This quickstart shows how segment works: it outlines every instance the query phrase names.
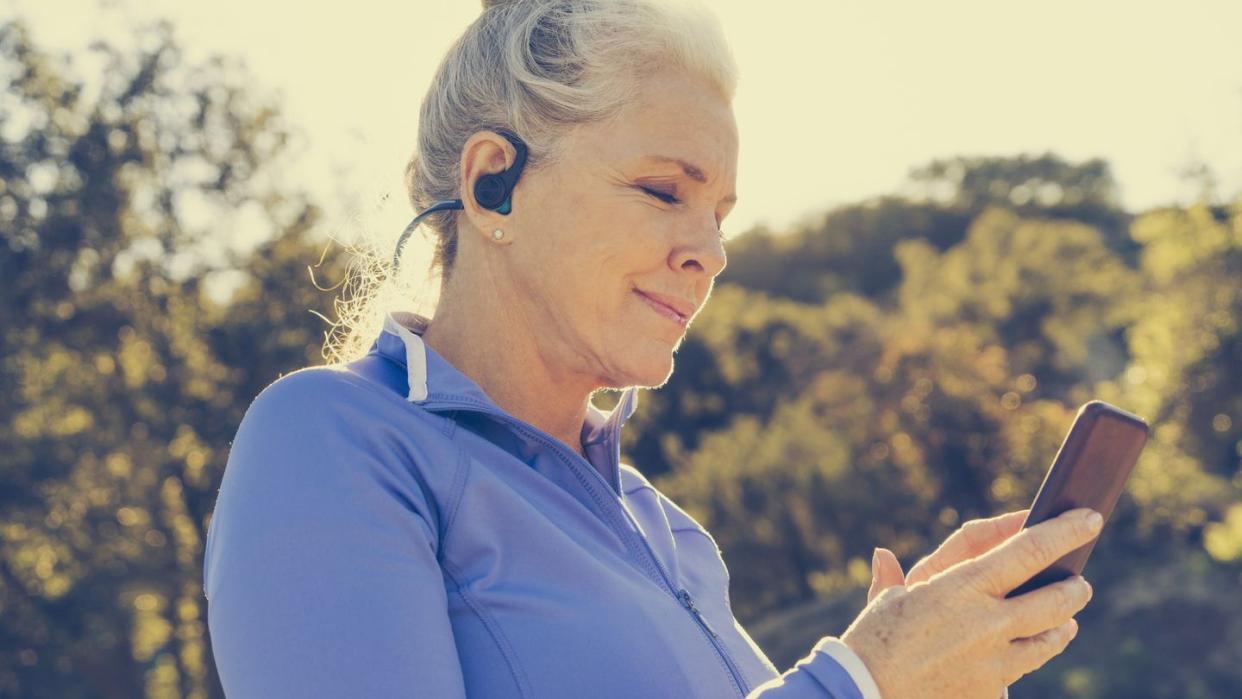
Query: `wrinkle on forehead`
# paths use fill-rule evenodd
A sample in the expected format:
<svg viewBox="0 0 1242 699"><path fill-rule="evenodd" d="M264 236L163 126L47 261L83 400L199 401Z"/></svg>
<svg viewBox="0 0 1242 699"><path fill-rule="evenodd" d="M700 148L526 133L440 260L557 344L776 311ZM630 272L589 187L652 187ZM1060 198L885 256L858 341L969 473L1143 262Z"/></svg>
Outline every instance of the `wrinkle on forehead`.
<svg viewBox="0 0 1242 699"><path fill-rule="evenodd" d="M737 152L737 126L730 101L708 82L690 73L674 72L652 75L621 110L602 121L578 125L568 137L574 142L573 151L590 154L597 163L613 163L607 168L629 173L636 167L653 164L674 165L696 182L707 185L718 178L724 189L722 202L731 203L737 199L732 190L736 174Z"/></svg>

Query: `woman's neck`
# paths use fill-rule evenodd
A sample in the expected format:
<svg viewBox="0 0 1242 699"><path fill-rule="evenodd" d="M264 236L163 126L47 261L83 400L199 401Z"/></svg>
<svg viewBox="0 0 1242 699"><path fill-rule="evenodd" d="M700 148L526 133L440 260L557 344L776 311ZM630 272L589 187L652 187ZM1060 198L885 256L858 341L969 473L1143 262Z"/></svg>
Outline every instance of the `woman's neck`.
<svg viewBox="0 0 1242 699"><path fill-rule="evenodd" d="M422 336L423 341L474 382L502 409L552 435L580 454L584 454L581 433L592 391L596 388L558 365L554 349L542 346L539 334L530 330L538 325L519 304L507 303L486 284L464 284L465 280L453 279L454 283L446 284L435 314Z"/></svg>

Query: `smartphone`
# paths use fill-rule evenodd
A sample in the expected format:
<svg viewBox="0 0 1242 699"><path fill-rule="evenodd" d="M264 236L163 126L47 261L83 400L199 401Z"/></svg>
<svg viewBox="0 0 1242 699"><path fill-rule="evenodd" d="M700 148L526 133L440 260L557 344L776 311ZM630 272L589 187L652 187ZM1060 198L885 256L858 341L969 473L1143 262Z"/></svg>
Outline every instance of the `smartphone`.
<svg viewBox="0 0 1242 699"><path fill-rule="evenodd" d="M1023 526L1027 528L1073 509L1086 507L1099 511L1106 523L1147 440L1149 428L1142 418L1102 401L1094 400L1082 405L1035 498ZM1067 554L1005 596L1013 597L1081 573L1099 537Z"/></svg>

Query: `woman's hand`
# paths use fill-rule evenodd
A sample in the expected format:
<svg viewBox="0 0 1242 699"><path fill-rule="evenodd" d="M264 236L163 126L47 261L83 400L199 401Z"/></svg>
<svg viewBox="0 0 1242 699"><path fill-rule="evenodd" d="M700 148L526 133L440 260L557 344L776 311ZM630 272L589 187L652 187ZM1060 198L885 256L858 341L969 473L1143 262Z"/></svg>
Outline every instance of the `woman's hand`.
<svg viewBox="0 0 1242 699"><path fill-rule="evenodd" d="M1005 595L1067 553L1082 546L1097 536L1100 529L1088 527L1085 509L1075 510L1016 533L983 553L937 570L940 563L960 558L978 542L1000 535L995 532L977 539L962 533L951 549L949 541L910 574L932 572L926 580L887 587L872 600L841 638L865 663L886 699L946 698L963 699L994 699L1003 693L1004 688L1061 652L1078 631L1073 617L1090 600L1091 588L1080 575L1007 600Z"/></svg>
<svg viewBox="0 0 1242 699"><path fill-rule="evenodd" d="M896 556L889 549L877 548L872 561L873 579L868 594L868 603L889 587L911 585L922 582L960 562L979 556L995 547L1019 531L1029 512L1029 508L991 518L970 520L964 524L932 553L916 563L908 576L904 573Z"/></svg>
<svg viewBox="0 0 1242 699"><path fill-rule="evenodd" d="M966 522L932 553L919 561L911 570L909 576L903 573L900 562L889 549L877 548L872 560L873 580L868 595L868 604L885 589L894 585L910 585L924 581L960 562L982 555L1018 532L1029 512L1029 508L986 519L977 519Z"/></svg>

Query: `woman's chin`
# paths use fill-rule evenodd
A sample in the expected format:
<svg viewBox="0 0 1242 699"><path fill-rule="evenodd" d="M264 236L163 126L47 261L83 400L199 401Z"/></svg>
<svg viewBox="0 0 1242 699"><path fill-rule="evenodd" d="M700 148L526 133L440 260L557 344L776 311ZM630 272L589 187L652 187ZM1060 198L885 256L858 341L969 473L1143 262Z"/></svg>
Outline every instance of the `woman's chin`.
<svg viewBox="0 0 1242 699"><path fill-rule="evenodd" d="M626 364L630 378L629 385L652 386L659 386L665 383L671 375L674 367L674 361L673 357L676 347L665 342L653 341L648 341L637 347L633 351L626 359Z"/></svg>

